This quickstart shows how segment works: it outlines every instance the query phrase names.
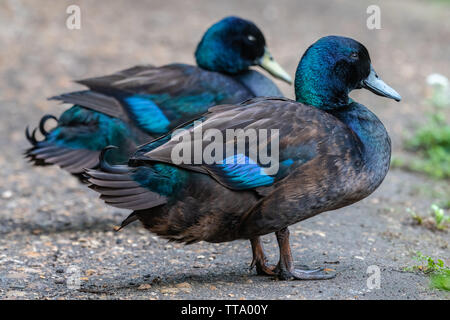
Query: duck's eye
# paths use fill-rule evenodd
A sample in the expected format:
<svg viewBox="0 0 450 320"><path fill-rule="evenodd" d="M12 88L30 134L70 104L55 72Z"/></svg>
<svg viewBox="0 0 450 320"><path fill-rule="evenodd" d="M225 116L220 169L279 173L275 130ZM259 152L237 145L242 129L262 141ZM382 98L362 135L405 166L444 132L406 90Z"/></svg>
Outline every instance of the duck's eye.
<svg viewBox="0 0 450 320"><path fill-rule="evenodd" d="M351 55L351 58L354 59L358 59L359 56L357 52L353 52Z"/></svg>
<svg viewBox="0 0 450 320"><path fill-rule="evenodd" d="M252 36L254 35L249 35L248 34L247 39L252 42L256 41L256 37Z"/></svg>

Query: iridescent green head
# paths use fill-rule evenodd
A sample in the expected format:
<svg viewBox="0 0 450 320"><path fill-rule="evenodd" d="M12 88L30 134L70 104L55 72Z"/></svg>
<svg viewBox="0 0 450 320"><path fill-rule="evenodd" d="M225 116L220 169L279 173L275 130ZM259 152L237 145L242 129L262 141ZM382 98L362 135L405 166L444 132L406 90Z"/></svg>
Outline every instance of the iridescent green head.
<svg viewBox="0 0 450 320"><path fill-rule="evenodd" d="M330 110L348 105L350 99L348 95L352 90L357 89L364 88L368 89L376 94L400 101L400 95L381 80L373 69L368 51L362 44L353 39L339 36L328 36L320 39L308 48L302 57L296 72L295 85L296 100L300 102L326 110Z"/></svg>
<svg viewBox="0 0 450 320"><path fill-rule="evenodd" d="M238 74L247 70L252 66L260 66L272 74L272 75L285 81L291 84L291 78L272 57L266 46L266 42L264 36L258 27L250 21L236 17L227 17L212 25L206 32L197 47L195 55L198 66L207 70L229 74Z"/></svg>

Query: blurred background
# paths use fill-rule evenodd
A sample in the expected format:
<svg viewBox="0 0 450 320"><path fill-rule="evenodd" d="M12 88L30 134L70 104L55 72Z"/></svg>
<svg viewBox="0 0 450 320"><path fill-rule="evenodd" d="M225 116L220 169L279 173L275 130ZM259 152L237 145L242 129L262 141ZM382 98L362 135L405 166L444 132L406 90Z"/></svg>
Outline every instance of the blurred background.
<svg viewBox="0 0 450 320"><path fill-rule="evenodd" d="M427 281L418 268L428 256L449 264L450 151L450 97L448 80L450 73L450 0L349 1L247 0L216 1L206 0L174 1L166 0L102 1L2 0L0 6L0 176L0 298L70 297L75 298L143 297L164 298L178 297L257 298L351 298L355 297L422 298L442 298L445 291L427 290ZM378 97L365 90L354 91L351 96L371 109L383 121L393 141L392 169L378 191L360 204L336 213L328 213L305 223L307 232L298 225L298 253L315 261L317 252L327 261L340 261L343 266L356 265L356 270L364 275L366 266L372 260L392 271L410 267L414 271L394 274L387 291L366 293L364 281L356 282L350 270L335 281L333 289L319 290L323 284L307 284L315 290L292 289L264 282L251 285L246 272L250 257L247 243L239 242L221 245L200 244L187 247L169 244L150 235L137 226L113 235L111 227L121 221L127 212L106 207L71 176L55 168L32 168L21 156L27 145L24 135L26 125L34 127L44 113L59 115L67 107L45 99L50 96L83 88L72 80L107 74L139 64L163 65L171 62L195 63L193 53L203 33L211 24L228 15L236 15L253 21L263 32L273 57L293 76L299 59L308 46L322 36L333 34L355 38L368 48L373 65L382 79L400 93L403 99L400 103ZM65 267L75 263L84 277L83 291L69 291L63 285ZM73 3L81 8L81 30L68 30L66 8ZM380 7L381 29L370 30L367 26L369 4ZM293 87L276 81L286 96L293 99ZM268 237L267 244L272 259L276 259L275 241ZM225 273L233 288L213 283ZM185 277L197 279L195 283L177 287L187 281ZM267 285L271 288L264 293L253 290ZM346 291L338 288L344 278L347 282ZM232 256L225 254L237 250L239 254ZM195 270L186 276L185 270Z"/></svg>

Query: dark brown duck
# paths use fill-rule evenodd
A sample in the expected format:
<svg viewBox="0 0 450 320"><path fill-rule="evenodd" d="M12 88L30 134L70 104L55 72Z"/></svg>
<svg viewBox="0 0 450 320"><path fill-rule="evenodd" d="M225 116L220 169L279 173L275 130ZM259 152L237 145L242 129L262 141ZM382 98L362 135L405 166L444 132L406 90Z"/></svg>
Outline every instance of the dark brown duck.
<svg viewBox="0 0 450 320"><path fill-rule="evenodd" d="M106 203L121 208L132 209L133 213L123 222L122 227L138 218L148 230L170 240L188 243L200 241L222 242L248 238L252 245L254 266L259 274L277 275L283 279L326 279L336 276L320 268L294 268L289 242L288 226L323 212L347 206L368 196L380 185L388 171L391 151L390 138L383 124L369 109L347 97L352 89L367 88L374 93L400 101L400 96L380 79L372 67L367 49L357 41L345 37L329 36L320 39L305 52L297 69L295 85L296 101L282 98L256 98L237 105L223 105L214 107L199 118L203 133L213 128L225 136L226 131L232 129L278 130L279 143L278 170L274 173L267 173L267 166L247 152L222 159L218 162L193 164L194 152L189 162L174 162L173 151L180 146L180 141L188 141L189 148L199 141L203 152L211 141L203 136L196 138L194 133L200 124L192 121L180 127L184 132L166 136L140 147L126 166L113 166L101 161L101 170L87 170L91 188L99 192ZM275 232L280 247L280 259L276 267L268 267L259 236ZM234 148L238 140L231 136L224 142ZM247 140L247 151L256 145L260 141ZM275 150L270 143L265 142L272 154Z"/></svg>

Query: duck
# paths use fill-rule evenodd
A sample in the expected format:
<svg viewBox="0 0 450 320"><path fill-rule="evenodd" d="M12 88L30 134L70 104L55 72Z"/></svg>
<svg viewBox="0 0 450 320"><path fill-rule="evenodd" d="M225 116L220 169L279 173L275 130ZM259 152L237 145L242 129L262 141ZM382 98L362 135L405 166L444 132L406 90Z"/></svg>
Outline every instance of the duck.
<svg viewBox="0 0 450 320"><path fill-rule="evenodd" d="M184 124L168 134L139 147L126 164L118 165L110 164L103 156L99 169L87 169L86 174L91 187L108 205L132 210L119 229L138 219L145 228L163 238L187 244L201 241L219 243L245 239L250 240L253 258L250 266L256 268L257 274L274 276L283 280L321 280L336 277L336 271L322 267L295 266L289 241L289 226L324 212L346 207L367 197L381 184L389 169L391 152L391 143L389 135L380 119L366 107L348 96L355 89L367 89L377 95L400 101L400 95L380 78L373 67L367 48L355 39L340 36L326 36L313 43L302 56L295 74L295 100L279 97L257 97L238 104L219 105L212 107L203 115ZM215 151L215 161L198 161L194 159L200 152L187 153L180 163L178 158L180 145L203 152L210 148L211 136L219 137L223 137ZM236 135L226 135L226 130L276 130L266 139L247 139L246 149L239 149ZM276 265L269 266L260 237L275 232L281 257ZM266 146L275 154L276 165L268 166L263 158L248 151ZM231 156L222 152L227 146L232 146ZM114 146L110 146L102 151L104 157ZM204 135L194 135L199 128Z"/></svg>
<svg viewBox="0 0 450 320"><path fill-rule="evenodd" d="M96 168L99 163L99 155L104 146L113 145L120 147L114 152L109 154L108 160L114 163L126 162L137 146L166 133L178 125L207 111L210 106L226 103L239 103L249 98L264 95L282 96L281 92L271 80L251 67L258 66L266 70L275 77L291 83L290 75L274 60L267 47L263 33L253 22L232 15L215 23L206 31L196 49L195 54L197 66L179 63L156 67L149 65L137 66L109 75L76 81L89 89L63 94L49 99L74 105L57 118L51 114L43 116L38 127L31 132L26 128L26 136L31 146L25 152L25 156L35 166L56 165L82 179L84 168ZM46 131L46 122L52 119L56 121L56 126L50 131ZM39 142L35 135L38 128L44 138Z"/></svg>

